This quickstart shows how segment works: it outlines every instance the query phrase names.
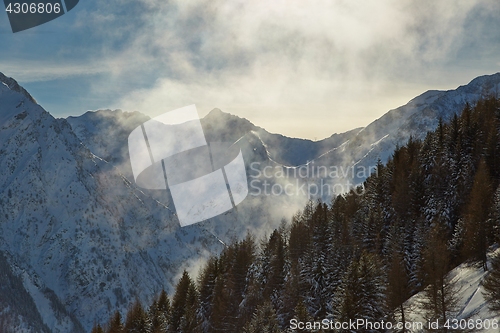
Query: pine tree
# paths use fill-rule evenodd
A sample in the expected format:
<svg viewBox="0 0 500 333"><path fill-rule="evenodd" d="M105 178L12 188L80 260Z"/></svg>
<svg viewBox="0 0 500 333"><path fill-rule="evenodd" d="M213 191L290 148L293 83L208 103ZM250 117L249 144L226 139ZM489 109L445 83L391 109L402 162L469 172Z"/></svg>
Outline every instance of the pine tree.
<svg viewBox="0 0 500 333"><path fill-rule="evenodd" d="M282 301L282 307L280 310L281 317L280 322L284 323L288 323L294 316L296 312L296 308L300 302L304 306L301 300L300 285L300 276L299 265L292 263L290 268L287 272L285 279L285 283L283 292L281 297Z"/></svg>
<svg viewBox="0 0 500 333"><path fill-rule="evenodd" d="M115 311L115 312L108 325L108 330L107 328L106 333L123 333L123 327L122 318L119 311Z"/></svg>
<svg viewBox="0 0 500 333"><path fill-rule="evenodd" d="M295 315L293 317L299 321L304 322L312 321L313 319L307 310L307 308L301 299L297 304L294 310Z"/></svg>
<svg viewBox="0 0 500 333"><path fill-rule="evenodd" d="M278 322L275 310L270 302L266 302L258 307L252 319L243 329L243 333L280 333Z"/></svg>
<svg viewBox="0 0 500 333"><path fill-rule="evenodd" d="M328 311L328 304L334 293L334 289L339 285L339 271L336 265L337 254L336 249L333 243L330 221L330 214L327 205L319 202L309 222L312 238L309 248L300 260L300 272L301 276L300 285L304 295L303 300L309 311L315 318L324 318Z"/></svg>
<svg viewBox="0 0 500 333"><path fill-rule="evenodd" d="M403 248L401 244L401 240L397 237L396 232L397 228L393 228L396 229L391 233L392 237L390 240L391 242L391 250L387 267L388 276L387 277L388 284L387 291L387 301L388 307L398 315L398 321L406 324L406 311L404 302L409 298L411 290L410 283L410 279L406 267Z"/></svg>
<svg viewBox="0 0 500 333"><path fill-rule="evenodd" d="M213 295L213 302L210 319L208 332L230 332L231 330L229 326L234 325L235 318L230 318L230 312L228 306L230 303L230 293L226 287L226 281L223 275L219 275L216 280L215 283Z"/></svg>
<svg viewBox="0 0 500 333"><path fill-rule="evenodd" d="M493 236L493 243L500 243L500 186L498 186L495 192L494 199L493 197L494 203L493 208L491 212L492 225L493 233L492 238Z"/></svg>
<svg viewBox="0 0 500 333"><path fill-rule="evenodd" d="M184 315L181 319L180 328L180 332L185 333L197 333L199 329L199 323L197 315L197 309L199 305L198 297L199 296L194 283L191 283L189 286L186 298L186 307Z"/></svg>
<svg viewBox="0 0 500 333"><path fill-rule="evenodd" d="M299 258L308 250L309 244L311 240L309 226L306 221L302 217L298 216L294 216L292 219L292 224L290 229L289 240L289 255L292 265L298 264Z"/></svg>
<svg viewBox="0 0 500 333"><path fill-rule="evenodd" d="M91 332L92 333L104 333L104 331L100 325L101 324L98 324L94 326Z"/></svg>
<svg viewBox="0 0 500 333"><path fill-rule="evenodd" d="M270 237L268 242L264 246L263 252L265 265L263 268L263 272L265 276L265 283L263 291L263 298L270 298L274 293L279 291L283 287L284 279L285 251L285 244L282 236L278 230L274 230Z"/></svg>
<svg viewBox="0 0 500 333"><path fill-rule="evenodd" d="M195 319L195 314L197 302L196 300L197 296L196 288L188 273L184 270L182 275L177 285L172 302L170 327L169 328L170 332L175 333L181 332L188 333L182 329L189 329L193 328L193 322Z"/></svg>
<svg viewBox="0 0 500 333"><path fill-rule="evenodd" d="M218 262L218 258L212 256L208 261L204 267L199 275L198 280L198 288L200 297L199 300L199 314L201 323L201 327L204 332L211 332L214 330L211 326L211 320L214 303L214 292L216 281L219 275Z"/></svg>
<svg viewBox="0 0 500 333"><path fill-rule="evenodd" d="M262 277L263 279L262 268L258 259L256 260L249 269L247 288L246 287L244 298L240 305L239 310L239 321L244 324L248 323L252 318L258 306L264 302L263 291L262 293L263 288Z"/></svg>
<svg viewBox="0 0 500 333"><path fill-rule="evenodd" d="M250 320L258 304L262 304L263 300L270 300L274 307L278 311L278 315L280 323L284 322L284 317L288 317L293 309L285 305L285 299L284 294L286 269L287 259L285 236L285 229L281 228L273 231L269 239L261 241L261 249L256 258L256 263L252 266L249 278L249 285L245 296L244 305L241 309L240 313L244 322Z"/></svg>
<svg viewBox="0 0 500 333"><path fill-rule="evenodd" d="M168 325L170 309L169 299L164 290L163 289L157 300L154 300L150 307L148 312L148 316L150 320L151 326L151 333L166 333L168 329Z"/></svg>
<svg viewBox="0 0 500 333"><path fill-rule="evenodd" d="M382 270L378 263L379 261L375 255L363 252L354 258L346 273L335 299L333 299L335 312L333 314L337 321L347 321L362 318L372 322L381 320L386 318L388 312L386 300L386 281Z"/></svg>
<svg viewBox="0 0 500 333"><path fill-rule="evenodd" d="M209 326L215 331L234 332L240 331L247 319L249 312L246 306L252 306L253 300L249 299L245 299L245 292L248 287L249 270L255 259L255 243L252 236L248 235L245 239L235 243L225 248L219 259L219 264L221 268L220 272L217 276L213 290L212 308Z"/></svg>
<svg viewBox="0 0 500 333"><path fill-rule="evenodd" d="M155 326L153 326L154 329L158 329L159 332L167 332L168 330L170 316L171 310L170 301L166 292L163 289L158 298L156 310L156 321Z"/></svg>
<svg viewBox="0 0 500 333"><path fill-rule="evenodd" d="M142 305L137 298L132 306L129 310L126 317L125 326L124 330L128 333L149 333L150 328L150 324L148 316Z"/></svg>

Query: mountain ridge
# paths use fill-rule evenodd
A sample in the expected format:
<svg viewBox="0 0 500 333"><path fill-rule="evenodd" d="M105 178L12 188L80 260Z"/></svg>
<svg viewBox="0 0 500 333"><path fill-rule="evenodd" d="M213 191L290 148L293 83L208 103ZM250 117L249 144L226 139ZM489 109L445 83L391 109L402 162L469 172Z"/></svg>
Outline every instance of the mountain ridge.
<svg viewBox="0 0 500 333"><path fill-rule="evenodd" d="M161 203L143 192L121 174L115 166L94 154L77 138L67 120L56 119L23 94L2 85L0 89L0 143L0 166L3 171L0 180L0 251L4 253L13 270L22 281L26 292L30 295L44 322L52 332L81 332L90 328L94 321L106 317L112 307L128 308L128 298L143 294L150 297L164 288L170 291L179 271L205 252L220 251L221 245L215 237L201 227L180 228L174 213L165 200ZM38 327L34 317L23 317L17 328ZM3 318L14 318L18 314L9 312L10 305L5 303L1 310Z"/></svg>
<svg viewBox="0 0 500 333"><path fill-rule="evenodd" d="M131 130L150 118L142 113L103 110L65 119L56 119L41 107L16 81L0 74L0 167L3 171L0 177L0 251L5 254L12 271L22 280L25 291L32 299L44 323L53 332L81 331L80 326L88 330L94 321L109 317L110 308L127 308L126 300L140 294L150 298L162 288L170 289L181 269L199 266L206 254L220 251L225 240L242 237L248 231L261 235L278 226L283 216L289 218L312 197L264 196L248 196L238 209L200 224L184 228L179 227L171 200L160 191L146 191L135 186L130 170L126 140ZM416 97L405 105L392 110L364 128L336 134L319 141L291 138L268 132L245 119L215 110L201 120L208 141L239 141L246 163L258 162L258 168L298 168L304 165L350 167L354 166L369 167L387 159L398 144L407 141L410 136L421 137L437 126L439 117L447 119L487 94L499 92L500 73L473 79L469 84L450 91L428 91ZM359 177L349 176L329 180L333 185L351 179L356 185L364 181L367 175ZM23 322L17 328L40 327L39 319L23 317ZM271 184L283 184L287 181L274 175ZM47 308L47 304L60 304L65 310L60 312L55 305ZM318 197L328 202L332 195ZM10 316L7 310L2 316Z"/></svg>

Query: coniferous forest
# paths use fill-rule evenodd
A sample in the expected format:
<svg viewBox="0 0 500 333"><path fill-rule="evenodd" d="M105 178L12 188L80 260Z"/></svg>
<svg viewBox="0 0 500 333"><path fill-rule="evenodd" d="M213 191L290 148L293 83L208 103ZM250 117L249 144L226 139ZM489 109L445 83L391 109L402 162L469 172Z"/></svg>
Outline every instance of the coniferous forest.
<svg viewBox="0 0 500 333"><path fill-rule="evenodd" d="M174 294L169 296L164 291L149 305L132 300L128 313L122 317L118 311L105 323L97 323L91 332L123 333L140 332L247 332L290 332L290 319L305 321L328 319L343 321L360 318L376 321L406 320L407 310L404 301L420 291L424 295L420 310L426 318L443 322L452 317L456 308L456 286L447 276L448 272L459 264L466 263L491 270L484 283L484 292L491 311L500 314L500 257L493 258L491 265L487 265L487 255L500 239L500 99L489 98L480 101L474 106L467 106L448 123L440 122L436 130L427 134L423 141L411 139L403 146L397 148L387 164L378 163L377 171L366 180L361 196L354 191L335 198L329 203L311 201L300 212L265 239L255 239L250 235L225 247L221 255L210 258L197 277L184 272L177 285Z"/></svg>

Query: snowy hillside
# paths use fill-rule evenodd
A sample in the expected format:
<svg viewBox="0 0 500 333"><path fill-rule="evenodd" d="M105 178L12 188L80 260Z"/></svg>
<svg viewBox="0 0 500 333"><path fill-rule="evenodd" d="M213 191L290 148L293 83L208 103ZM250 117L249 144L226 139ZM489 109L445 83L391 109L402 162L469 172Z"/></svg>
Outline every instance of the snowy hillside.
<svg viewBox="0 0 500 333"><path fill-rule="evenodd" d="M130 300L138 295L150 297L164 288L170 290L179 271L207 251L219 252L221 247L217 239L200 227L180 228L172 210L143 193L130 182L111 164L91 153L78 139L65 119L55 119L32 100L29 95L7 80L0 87L0 222L0 250L6 258L13 275L20 279L28 295L25 306L34 303L44 323L52 332L80 332L89 328L94 320L105 317L112 308L127 308ZM8 314L18 307L0 301L0 316L6 320L16 317L17 313ZM18 328L40 326L36 313L22 318Z"/></svg>
<svg viewBox="0 0 500 333"><path fill-rule="evenodd" d="M484 272L483 268L466 264L462 264L454 269L449 273L449 277L458 285L456 296L458 301L456 315L449 319L466 320L480 320L484 323L493 323L495 319L500 326L500 317L492 314L483 296L483 290L482 283L488 272ZM407 319L410 322L418 322L425 323L426 321L422 315L422 309L420 304L423 297L422 293L419 293L406 302L406 307L410 309ZM491 327L477 330L481 332L495 333L500 330ZM421 330L414 329L410 332L421 332Z"/></svg>

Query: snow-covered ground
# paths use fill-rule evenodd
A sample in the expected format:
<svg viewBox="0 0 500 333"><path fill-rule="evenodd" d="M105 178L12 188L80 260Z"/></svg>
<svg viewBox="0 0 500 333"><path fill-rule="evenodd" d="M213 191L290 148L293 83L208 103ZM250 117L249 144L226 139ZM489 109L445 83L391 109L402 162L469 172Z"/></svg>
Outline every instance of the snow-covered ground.
<svg viewBox="0 0 500 333"><path fill-rule="evenodd" d="M490 311L483 295L483 291L482 282L489 272L485 272L482 267L476 265L462 264L451 271L448 277L457 284L457 291L456 295L457 301L457 310L453 318L449 318L452 325L455 318L458 322L458 324L473 321L475 325L481 323L485 326L489 324L489 328L477 329L478 332L496 333L500 331L500 315L496 315ZM408 317L408 321L425 323L426 322L422 313L421 302L423 298L423 293L419 293L406 302L406 306L409 310ZM412 332L420 332L418 329ZM496 251L500 253L500 249Z"/></svg>

